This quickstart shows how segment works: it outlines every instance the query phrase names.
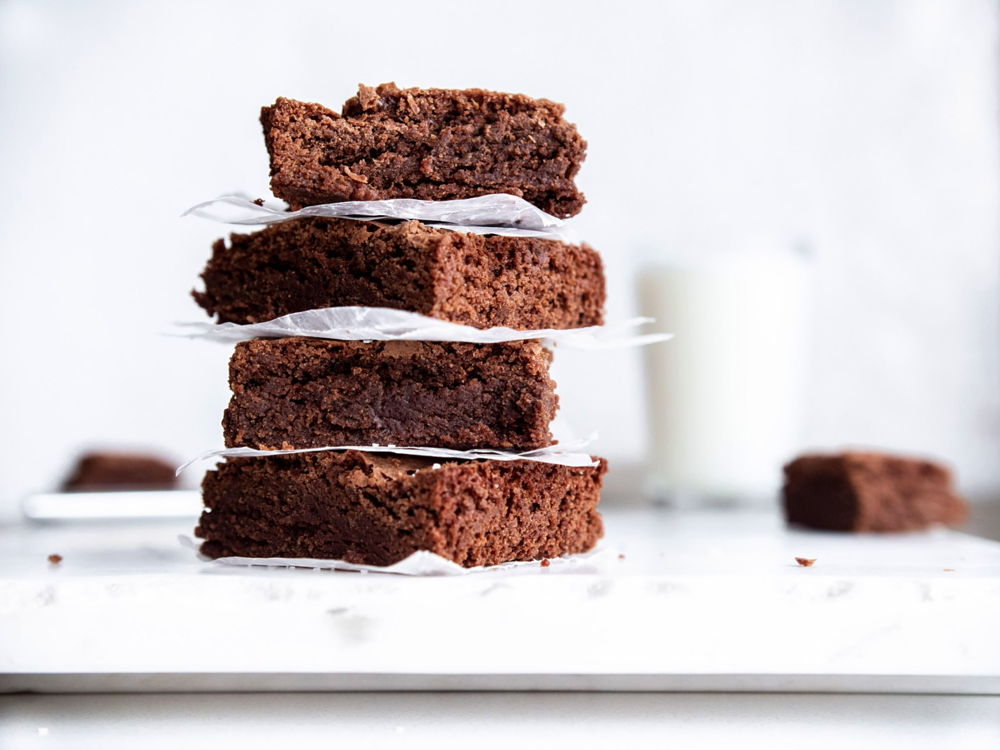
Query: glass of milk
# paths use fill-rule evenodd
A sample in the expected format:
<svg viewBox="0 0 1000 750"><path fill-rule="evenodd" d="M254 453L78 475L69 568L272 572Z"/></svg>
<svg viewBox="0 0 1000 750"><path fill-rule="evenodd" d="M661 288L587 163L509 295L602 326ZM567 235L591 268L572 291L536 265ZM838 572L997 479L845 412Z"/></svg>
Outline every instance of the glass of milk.
<svg viewBox="0 0 1000 750"><path fill-rule="evenodd" d="M648 489L653 499L682 507L701 504L773 502L781 482L781 467L799 446L806 324L807 264L803 253L784 248L718 255L689 262L644 264L639 273L640 312L656 319L656 328L676 334L671 341L646 348L645 355L650 437Z"/></svg>

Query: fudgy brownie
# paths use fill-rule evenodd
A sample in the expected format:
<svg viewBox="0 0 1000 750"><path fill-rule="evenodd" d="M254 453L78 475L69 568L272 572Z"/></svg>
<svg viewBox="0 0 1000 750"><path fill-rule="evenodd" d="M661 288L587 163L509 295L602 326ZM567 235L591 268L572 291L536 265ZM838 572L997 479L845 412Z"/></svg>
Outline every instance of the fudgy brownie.
<svg viewBox="0 0 1000 750"><path fill-rule="evenodd" d="M175 467L165 460L155 455L137 453L105 451L85 453L80 457L70 475L64 481L61 488L65 491L90 491L144 489L170 489L176 486L177 482Z"/></svg>
<svg viewBox="0 0 1000 750"><path fill-rule="evenodd" d="M847 452L834 455L810 455L799 457L784 467L783 501L787 522L820 529L860 532L886 532L922 529L935 524L958 525L966 518L966 503L954 492L950 471L942 465L929 461L875 453Z"/></svg>
<svg viewBox="0 0 1000 750"><path fill-rule="evenodd" d="M205 540L200 550L212 559L225 556L340 559L359 564L390 565L421 549L431 551L467 567L519 560L543 559L590 550L602 534L602 521L596 509L606 466L602 459L596 467L575 468L524 461L450 461L331 451L325 452L231 459L206 474L203 484L205 509L195 533Z"/></svg>
<svg viewBox="0 0 1000 750"><path fill-rule="evenodd" d="M546 100L480 90L400 89L391 82L376 87L360 86L358 95L345 102L341 115L320 105L279 98L274 105L262 108L261 120L270 157L272 191L294 208L330 202L408 198L436 200L468 198L493 193L518 195L551 214L562 218L578 214L585 201L573 181L585 156L586 144L573 125L563 120L564 106Z"/></svg>
<svg viewBox="0 0 1000 750"><path fill-rule="evenodd" d="M272 449L370 445L430 446L459 449L486 448L526 450L544 447L552 442L548 427L559 402L548 374L552 353L537 341L483 344L412 341L352 342L295 337L276 339L256 339L238 343L230 362L230 383L233 395L223 419L226 446Z"/></svg>
<svg viewBox="0 0 1000 750"><path fill-rule="evenodd" d="M222 238L214 244L212 257L202 275L206 291L193 293L197 302L221 322L248 323L264 321L294 312L333 306L356 305L402 309L477 327L506 326L519 329L570 328L602 324L605 293L603 267L598 253L588 247L535 238L461 233L429 227L416 221L394 224L311 218L280 223L251 234L232 234L228 248Z"/></svg>

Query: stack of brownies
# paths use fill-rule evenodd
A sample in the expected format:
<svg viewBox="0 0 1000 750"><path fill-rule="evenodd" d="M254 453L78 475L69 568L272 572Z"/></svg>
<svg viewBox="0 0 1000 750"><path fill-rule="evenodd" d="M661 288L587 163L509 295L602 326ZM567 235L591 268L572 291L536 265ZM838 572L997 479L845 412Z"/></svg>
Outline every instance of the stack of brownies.
<svg viewBox="0 0 1000 750"><path fill-rule="evenodd" d="M600 458L585 468L524 460L445 460L357 450L319 450L225 459L202 482L205 507L197 532L206 556L313 558L381 566L395 563L422 549L466 566L544 559L591 549L603 532L597 505L606 464ZM602 324L605 293L601 258L588 246L535 237L453 231L415 221L394 222L301 217L216 242L195 300L220 322L254 323L305 310L349 305L400 309L478 328L563 329ZM253 339L237 345L229 366L232 397L223 419L226 446L270 450L314 449L335 446L424 446L464 450L490 448L519 453L551 445L549 426L559 404L549 372L551 353L537 339L488 344L421 341L349 341L294 337ZM338 112L280 97L261 117L270 158L272 191L294 209L326 203L404 198L451 200L497 193L513 194L562 219L579 213L585 199L573 183L587 146L556 103L493 92L403 89L387 84L361 90Z"/></svg>

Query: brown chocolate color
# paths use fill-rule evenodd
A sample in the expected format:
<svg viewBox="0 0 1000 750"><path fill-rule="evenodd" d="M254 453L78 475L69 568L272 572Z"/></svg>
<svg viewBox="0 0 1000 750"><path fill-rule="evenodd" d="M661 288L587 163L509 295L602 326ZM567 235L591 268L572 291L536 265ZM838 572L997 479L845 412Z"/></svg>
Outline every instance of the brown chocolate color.
<svg viewBox="0 0 1000 750"><path fill-rule="evenodd" d="M493 193L516 194L558 218L576 215L586 201L573 182L586 153L586 144L573 125L563 120L564 106L547 100L481 90L403 89L388 83L376 87L360 86L358 95L345 103L341 115L321 105L280 98L271 106L262 108L261 121L270 158L272 191L294 208L330 202L408 198L438 200L467 198Z"/></svg>
<svg viewBox="0 0 1000 750"><path fill-rule="evenodd" d="M805 455L784 466L783 504L788 523L820 529L855 532L891 532L923 529L936 524L952 526L962 523L967 515L966 503L954 491L950 471L940 464L931 461L870 452L847 452L833 455Z"/></svg>
<svg viewBox="0 0 1000 750"><path fill-rule="evenodd" d="M536 238L462 233L429 227L416 221L394 224L311 218L276 224L252 234L231 234L229 246L220 238L213 247L213 255L202 275L206 291L193 293L196 301L220 322L249 323L264 321L294 312L327 307L355 305L401 309L480 328L503 326L519 329L570 328L602 324L606 288L599 254L589 247Z"/></svg>
<svg viewBox="0 0 1000 750"><path fill-rule="evenodd" d="M206 508L195 534L205 540L200 550L212 559L225 556L340 559L359 564L390 565L418 550L428 550L468 567L520 560L544 559L591 550L604 531L596 508L606 467L602 459L596 467L576 468L524 461L449 461L363 453L325 451L313 453L230 459L205 475L202 487Z"/></svg>
<svg viewBox="0 0 1000 750"><path fill-rule="evenodd" d="M273 449L371 445L428 446L459 449L486 448L525 450L543 447L552 442L548 427L558 406L554 383L547 375L552 353L536 340L493 344L445 343L417 341L353 342L294 337L278 339L256 339L238 343L230 362L230 385L234 393L223 419L226 445Z"/></svg>
<svg viewBox="0 0 1000 750"><path fill-rule="evenodd" d="M87 453L81 456L70 474L63 482L62 487L63 491L93 491L147 489L173 489L177 484L176 467L167 461L155 455L138 453L105 451Z"/></svg>

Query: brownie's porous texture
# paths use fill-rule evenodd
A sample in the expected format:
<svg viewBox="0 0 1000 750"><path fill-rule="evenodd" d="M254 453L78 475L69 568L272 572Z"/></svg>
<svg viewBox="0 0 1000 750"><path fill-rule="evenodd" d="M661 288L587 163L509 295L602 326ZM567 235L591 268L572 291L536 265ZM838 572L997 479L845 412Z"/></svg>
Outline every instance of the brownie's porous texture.
<svg viewBox="0 0 1000 750"><path fill-rule="evenodd" d="M605 293L603 267L598 253L588 247L535 238L460 233L429 227L415 221L395 225L338 219L309 218L281 223L251 234L232 234L228 248L222 238L215 243L212 257L202 274L206 291L193 293L197 302L221 322L248 323L264 321L294 312L327 307L354 305L402 309L477 327L506 326L517 329L570 328L602 324Z"/></svg>
<svg viewBox="0 0 1000 750"><path fill-rule="evenodd" d="M966 504L954 491L950 472L942 465L929 461L882 454L849 452L835 455L809 455L798 458L785 466L783 496L786 517L789 523L820 529L857 532L890 532L922 529L935 524L958 525L966 518Z"/></svg>
<svg viewBox="0 0 1000 750"><path fill-rule="evenodd" d="M90 452L80 457L71 473L64 481L62 487L63 491L92 491L146 489L170 489L176 486L175 466L157 456L137 453L111 452Z"/></svg>
<svg viewBox="0 0 1000 750"><path fill-rule="evenodd" d="M360 86L358 95L345 103L341 115L320 105L279 98L274 105L262 108L261 118L271 166L271 186L274 194L296 207L332 202L408 198L436 200L468 198L496 192L518 195L549 213L562 218L578 214L585 201L573 181L585 156L586 144L573 125L563 119L564 107L551 101L480 90L400 89L390 82L376 87Z"/></svg>
<svg viewBox="0 0 1000 750"><path fill-rule="evenodd" d="M495 344L444 343L416 341L350 342L295 337L278 339L255 339L237 344L230 363L230 385L234 393L223 419L226 446L274 449L369 445L430 446L459 449L488 448L526 451L551 444L548 426L558 406L554 383L547 375L552 353L536 340Z"/></svg>
<svg viewBox="0 0 1000 750"><path fill-rule="evenodd" d="M602 459L597 467L575 468L531 462L473 461L461 462L333 451L227 460L205 476L202 489L206 508L195 534L205 540L200 550L212 559L225 556L340 559L359 564L390 565L418 550L428 550L468 567L518 560L544 559L590 550L602 534L602 521L596 509L606 465Z"/></svg>

